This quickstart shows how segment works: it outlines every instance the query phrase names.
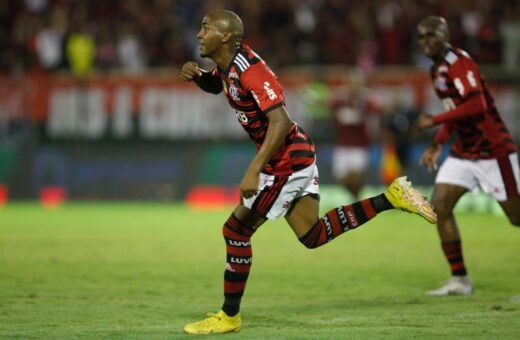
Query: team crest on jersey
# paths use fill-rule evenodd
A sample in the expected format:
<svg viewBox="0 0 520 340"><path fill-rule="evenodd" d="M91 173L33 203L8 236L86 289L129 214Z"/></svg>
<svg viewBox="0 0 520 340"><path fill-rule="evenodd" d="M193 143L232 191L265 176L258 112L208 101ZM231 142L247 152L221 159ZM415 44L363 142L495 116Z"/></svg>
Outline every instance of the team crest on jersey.
<svg viewBox="0 0 520 340"><path fill-rule="evenodd" d="M234 79L239 79L239 76L237 72L233 71L232 72L228 72L230 73L228 74L229 78Z"/></svg>
<svg viewBox="0 0 520 340"><path fill-rule="evenodd" d="M438 90L442 91L446 91L448 88L446 81L446 78L442 77L437 77L435 80L435 86Z"/></svg>
<svg viewBox="0 0 520 340"><path fill-rule="evenodd" d="M235 85L231 84L228 89L229 96L230 95L233 99L233 100L237 101L239 100L238 91L237 87Z"/></svg>

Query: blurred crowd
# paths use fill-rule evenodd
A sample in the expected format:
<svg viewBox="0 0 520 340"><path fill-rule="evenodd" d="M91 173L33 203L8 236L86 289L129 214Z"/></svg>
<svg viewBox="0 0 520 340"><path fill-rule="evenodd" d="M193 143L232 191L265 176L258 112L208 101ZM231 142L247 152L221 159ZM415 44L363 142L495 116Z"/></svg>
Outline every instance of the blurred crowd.
<svg viewBox="0 0 520 340"><path fill-rule="evenodd" d="M196 36L203 15L212 9L225 8L236 12L243 18L245 29L245 40L274 67L301 65L351 65L367 71L381 65L417 64L424 61L418 52L414 37L416 23L426 15L434 14L446 17L450 25L453 43L467 50L481 63L502 64L513 69L518 63L520 44L519 1L512 0L300 0L101 0L1 0L0 5L0 71L27 70L71 71L82 76L96 70L115 70L131 73L138 73L150 68L178 66L186 60L198 57Z"/></svg>

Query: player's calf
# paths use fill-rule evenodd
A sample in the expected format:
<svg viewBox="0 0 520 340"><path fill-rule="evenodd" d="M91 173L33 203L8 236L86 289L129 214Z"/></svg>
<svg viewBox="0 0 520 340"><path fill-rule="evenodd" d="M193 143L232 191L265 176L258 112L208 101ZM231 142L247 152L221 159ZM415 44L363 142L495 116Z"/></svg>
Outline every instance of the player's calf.
<svg viewBox="0 0 520 340"><path fill-rule="evenodd" d="M329 242L338 236L350 230L358 227L372 219L380 212L387 210L394 209L393 206L383 193L380 195L354 203L351 205L342 206L332 209L319 219L316 223L306 234L299 238L300 242L311 250Z"/></svg>

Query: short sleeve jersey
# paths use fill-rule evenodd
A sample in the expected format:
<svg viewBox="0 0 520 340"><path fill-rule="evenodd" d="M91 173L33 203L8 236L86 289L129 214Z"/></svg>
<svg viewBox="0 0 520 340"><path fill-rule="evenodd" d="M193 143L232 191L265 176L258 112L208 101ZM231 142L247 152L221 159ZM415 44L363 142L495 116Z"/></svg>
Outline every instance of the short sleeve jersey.
<svg viewBox="0 0 520 340"><path fill-rule="evenodd" d="M436 93L443 103L446 110L452 110L463 103L472 96L480 95L484 97L486 109L468 117L445 123L449 131L457 132L457 139L451 150L450 154L455 157L470 159L487 159L500 157L515 152L517 148L510 133L497 110L494 100L483 77L474 61L465 51L458 49L449 49L441 62L437 65L432 66L431 76Z"/></svg>
<svg viewBox="0 0 520 340"><path fill-rule="evenodd" d="M340 88L341 94L336 95L330 106L334 114L334 126L336 130L336 145L344 147L369 147L371 140L367 125L367 121L380 112L380 106L378 102L369 90L365 89L355 95L345 94L346 89Z"/></svg>
<svg viewBox="0 0 520 340"><path fill-rule="evenodd" d="M230 105L235 111L237 119L259 150L263 143L268 129L269 121L267 114L271 111L284 105L284 99L283 89L276 76L266 64L249 46L242 44L238 49L229 66L226 70L215 69L211 72L222 80L225 95ZM315 147L309 135L297 124L293 123L290 128L284 141L261 172L274 175L286 175L302 169L314 163L315 159Z"/></svg>

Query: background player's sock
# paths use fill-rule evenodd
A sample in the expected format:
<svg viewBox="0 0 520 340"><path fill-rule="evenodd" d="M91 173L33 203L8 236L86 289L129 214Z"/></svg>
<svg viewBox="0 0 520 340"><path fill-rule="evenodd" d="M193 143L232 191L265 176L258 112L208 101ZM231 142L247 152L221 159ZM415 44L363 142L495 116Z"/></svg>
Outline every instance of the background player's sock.
<svg viewBox="0 0 520 340"><path fill-rule="evenodd" d="M442 242L441 246L444 254L450 266L451 271L453 276L463 276L467 275L467 271L464 262L462 251L461 240Z"/></svg>

